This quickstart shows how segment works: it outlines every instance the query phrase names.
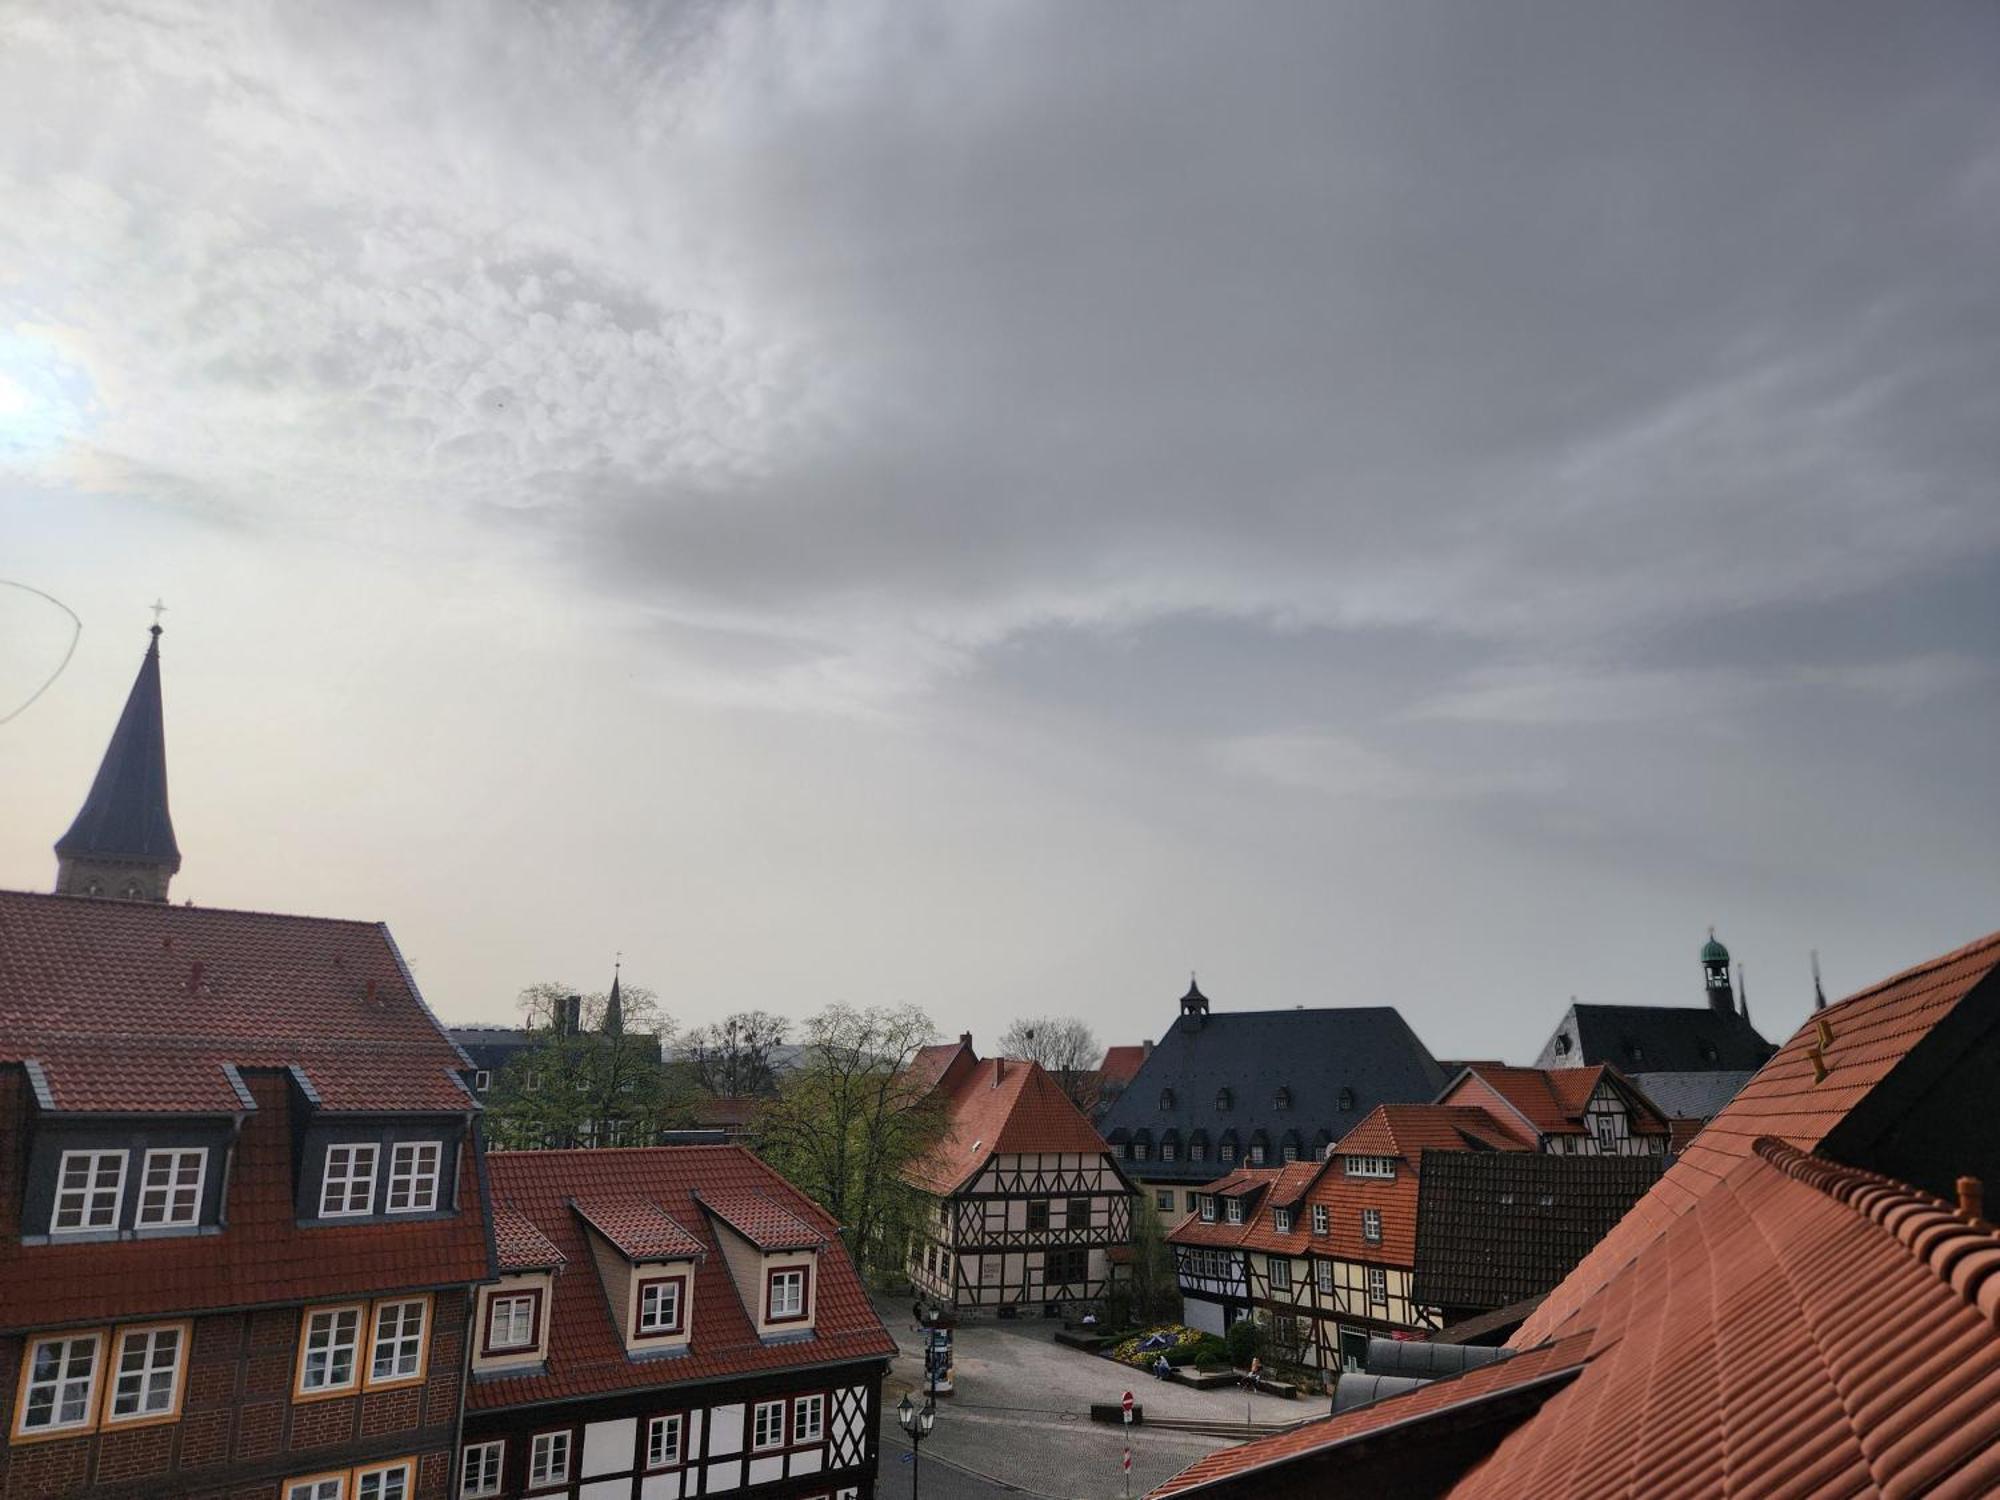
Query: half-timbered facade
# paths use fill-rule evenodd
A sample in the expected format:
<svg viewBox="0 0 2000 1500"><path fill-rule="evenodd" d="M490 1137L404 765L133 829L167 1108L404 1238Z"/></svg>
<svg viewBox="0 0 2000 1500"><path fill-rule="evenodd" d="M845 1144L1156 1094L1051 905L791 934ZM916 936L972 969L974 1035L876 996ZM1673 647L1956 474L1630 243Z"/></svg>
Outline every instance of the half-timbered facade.
<svg viewBox="0 0 2000 1500"><path fill-rule="evenodd" d="M8 1417L0 1496L144 1497L226 1494L250 1500L441 1500L447 1493L463 1375L468 1297L490 1272L473 1098L462 1082L462 1060L424 1008L386 930L376 925L76 897L0 893L0 1138L11 1143L0 1162L0 1397Z"/></svg>
<svg viewBox="0 0 2000 1500"><path fill-rule="evenodd" d="M1132 1239L1132 1187L1088 1120L1037 1063L1017 1059L977 1059L967 1035L956 1043L924 1050L912 1064L911 1082L946 1115L945 1127L935 1149L912 1167L908 1179L930 1199L908 1251L907 1273L924 1298L962 1313L1092 1302L1109 1291Z"/></svg>
<svg viewBox="0 0 2000 1500"><path fill-rule="evenodd" d="M1475 1064L1461 1070L1439 1097L1439 1103L1483 1108L1497 1120L1534 1139L1539 1150L1558 1155L1666 1155L1670 1134L1669 1121L1631 1080L1609 1066L1550 1069Z"/></svg>
<svg viewBox="0 0 2000 1500"><path fill-rule="evenodd" d="M1358 1367L1369 1338L1428 1332L1440 1326L1438 1310L1417 1301L1412 1289L1419 1161L1424 1150L1533 1151L1532 1138L1478 1108L1397 1104L1376 1109L1321 1161L1239 1171L1202 1188L1194 1211L1170 1231L1187 1324L1218 1334L1245 1315L1266 1324L1274 1356L1323 1376Z"/></svg>
<svg viewBox="0 0 2000 1500"><path fill-rule="evenodd" d="M454 1494L464 1500L527 1496L590 1500L676 1500L725 1492L771 1500L867 1500L875 1494L881 1383L894 1347L825 1213L739 1146L498 1152L489 1157L501 1276L478 1292L465 1423Z"/></svg>

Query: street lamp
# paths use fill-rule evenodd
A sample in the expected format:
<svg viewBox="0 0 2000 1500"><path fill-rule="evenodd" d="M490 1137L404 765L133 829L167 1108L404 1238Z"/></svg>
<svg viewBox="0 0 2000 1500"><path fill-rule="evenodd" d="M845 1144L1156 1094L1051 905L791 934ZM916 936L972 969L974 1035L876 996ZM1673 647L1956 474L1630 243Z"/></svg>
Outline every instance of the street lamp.
<svg viewBox="0 0 2000 1500"><path fill-rule="evenodd" d="M914 1407L906 1392L897 1407L898 1423L909 1436L912 1444L912 1500L916 1500L918 1492L921 1441L931 1434L936 1418L936 1407L934 1401L928 1399L921 1408Z"/></svg>

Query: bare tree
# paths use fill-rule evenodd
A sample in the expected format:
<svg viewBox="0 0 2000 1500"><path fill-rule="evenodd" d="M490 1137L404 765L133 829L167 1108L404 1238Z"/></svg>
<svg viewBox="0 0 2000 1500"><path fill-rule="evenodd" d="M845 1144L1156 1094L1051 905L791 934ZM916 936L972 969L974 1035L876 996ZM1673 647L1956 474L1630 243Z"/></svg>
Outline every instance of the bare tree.
<svg viewBox="0 0 2000 1500"><path fill-rule="evenodd" d="M677 1105L666 1092L659 1056L673 1024L659 1009L655 993L642 987L620 985L622 1026L615 1034L603 1031L607 994L579 995L570 985L543 981L523 989L517 1002L536 1043L502 1069L488 1103L486 1127L493 1145L517 1149L651 1143L660 1128L675 1122ZM572 1032L564 1021L571 997L579 1000L580 1025Z"/></svg>
<svg viewBox="0 0 2000 1500"><path fill-rule="evenodd" d="M763 1011L740 1012L689 1033L683 1047L684 1058L691 1067L697 1086L716 1096L768 1096L777 1092L777 1078L772 1053L784 1043L789 1024L786 1019Z"/></svg>
<svg viewBox="0 0 2000 1500"><path fill-rule="evenodd" d="M759 1117L756 1142L765 1159L842 1223L851 1252L874 1269L901 1266L904 1234L922 1196L903 1179L904 1170L934 1144L944 1123L942 1112L923 1101L901 1076L914 1055L935 1034L928 1016L916 1007L860 1009L837 1004L809 1018L805 1030L805 1055L799 1068L784 1079L780 1094Z"/></svg>
<svg viewBox="0 0 2000 1500"><path fill-rule="evenodd" d="M1072 1017L1038 1016L1017 1019L1002 1037L999 1044L1004 1055L1036 1061L1053 1078L1077 1107L1088 1115L1099 1101L1101 1082L1098 1066L1103 1051L1087 1023Z"/></svg>

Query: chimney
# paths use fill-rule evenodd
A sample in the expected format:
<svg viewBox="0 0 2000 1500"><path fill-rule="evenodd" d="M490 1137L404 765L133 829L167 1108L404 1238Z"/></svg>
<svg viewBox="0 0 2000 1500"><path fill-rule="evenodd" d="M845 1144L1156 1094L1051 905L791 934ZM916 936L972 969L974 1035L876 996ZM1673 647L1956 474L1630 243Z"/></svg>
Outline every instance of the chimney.
<svg viewBox="0 0 2000 1500"><path fill-rule="evenodd" d="M1969 1222L1980 1222L1983 1217L1983 1185L1980 1178L1970 1176L1961 1176L1957 1179L1958 1215Z"/></svg>
<svg viewBox="0 0 2000 1500"><path fill-rule="evenodd" d="M1141 1044L1142 1048L1142 1058L1149 1057L1154 1048L1155 1044L1154 1039L1144 1039Z"/></svg>
<svg viewBox="0 0 2000 1500"><path fill-rule="evenodd" d="M991 1087L998 1089L1004 1076L1006 1060L1004 1057L994 1058L994 1069Z"/></svg>

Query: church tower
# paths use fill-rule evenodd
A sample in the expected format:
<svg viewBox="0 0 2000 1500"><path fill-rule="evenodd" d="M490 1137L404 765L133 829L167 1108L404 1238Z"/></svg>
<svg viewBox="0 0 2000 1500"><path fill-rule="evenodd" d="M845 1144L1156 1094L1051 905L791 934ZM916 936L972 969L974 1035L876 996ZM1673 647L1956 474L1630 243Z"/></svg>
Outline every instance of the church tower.
<svg viewBox="0 0 2000 1500"><path fill-rule="evenodd" d="M1719 1014L1733 1016L1738 1012L1730 976L1730 955L1726 947L1717 940L1711 926L1708 939L1701 951L1706 997L1711 1008Z"/></svg>
<svg viewBox="0 0 2000 1500"><path fill-rule="evenodd" d="M182 864L169 813L159 663L160 625L151 626L151 641L88 795L74 822L54 847L58 856L57 893L165 903L170 879Z"/></svg>

